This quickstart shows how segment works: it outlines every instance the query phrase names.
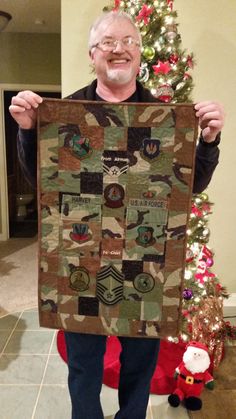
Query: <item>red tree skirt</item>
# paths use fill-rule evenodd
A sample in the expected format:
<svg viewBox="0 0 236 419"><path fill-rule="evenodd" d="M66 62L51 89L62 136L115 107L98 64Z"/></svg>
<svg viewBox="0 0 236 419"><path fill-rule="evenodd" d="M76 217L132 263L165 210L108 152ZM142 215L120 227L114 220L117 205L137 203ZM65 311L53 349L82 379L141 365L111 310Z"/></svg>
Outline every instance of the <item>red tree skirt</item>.
<svg viewBox="0 0 236 419"><path fill-rule="evenodd" d="M161 341L160 349L157 366L151 382L150 394L151 393L162 395L171 393L175 389L176 383L173 377L175 369L182 360L182 358L186 344L184 343L180 343L176 344L165 341ZM121 348L119 340L114 336L107 338L107 347L104 360L104 370L103 383L110 387L117 389L118 387L120 366L119 357ZM58 351L63 360L67 363L67 356L64 335L64 331L58 331L57 336L57 345Z"/></svg>

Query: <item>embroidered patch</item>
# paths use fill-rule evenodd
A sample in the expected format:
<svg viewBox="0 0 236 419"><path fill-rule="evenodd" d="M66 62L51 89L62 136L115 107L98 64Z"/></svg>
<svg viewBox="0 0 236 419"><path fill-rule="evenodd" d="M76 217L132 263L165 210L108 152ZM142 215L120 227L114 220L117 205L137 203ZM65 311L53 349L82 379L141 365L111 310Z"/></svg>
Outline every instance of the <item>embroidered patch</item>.
<svg viewBox="0 0 236 419"><path fill-rule="evenodd" d="M143 159L149 161L155 161L158 157L160 153L160 140L158 139L150 138L146 138L143 140L142 147L140 153Z"/></svg>
<svg viewBox="0 0 236 419"><path fill-rule="evenodd" d="M86 224L76 223L72 225L73 230L74 231L70 232L70 238L74 241L80 244L88 241L91 240L92 236L88 231L88 225Z"/></svg>
<svg viewBox="0 0 236 419"><path fill-rule="evenodd" d="M82 159L89 157L92 152L92 149L90 145L89 140L90 139L82 137L79 135L74 135L70 141L70 145L73 155L75 155L77 158Z"/></svg>
<svg viewBox="0 0 236 419"><path fill-rule="evenodd" d="M123 288L124 276L117 268L112 265L109 265L102 268L97 274L97 296L100 301L107 305L113 305L117 303L122 300L123 296Z"/></svg>
<svg viewBox="0 0 236 419"><path fill-rule="evenodd" d="M142 272L144 273L142 273L137 275L134 280L134 287L135 287L137 291L144 293L149 292L154 288L155 283L154 279L151 274Z"/></svg>
<svg viewBox="0 0 236 419"><path fill-rule="evenodd" d="M137 228L138 233L138 237L135 240L137 244L143 246L143 247L147 247L153 245L156 241L156 240L153 236L154 229L151 227L145 226L141 226Z"/></svg>
<svg viewBox="0 0 236 419"><path fill-rule="evenodd" d="M90 280L89 273L86 268L80 267L79 268L75 267L76 268L73 268L69 279L70 281L70 287L74 290L81 292L86 290L88 289Z"/></svg>
<svg viewBox="0 0 236 419"><path fill-rule="evenodd" d="M125 195L123 187L121 185L114 183L107 185L104 191L104 195L105 201L106 199L105 205L110 208L119 208L123 206L124 205L123 203L124 195Z"/></svg>

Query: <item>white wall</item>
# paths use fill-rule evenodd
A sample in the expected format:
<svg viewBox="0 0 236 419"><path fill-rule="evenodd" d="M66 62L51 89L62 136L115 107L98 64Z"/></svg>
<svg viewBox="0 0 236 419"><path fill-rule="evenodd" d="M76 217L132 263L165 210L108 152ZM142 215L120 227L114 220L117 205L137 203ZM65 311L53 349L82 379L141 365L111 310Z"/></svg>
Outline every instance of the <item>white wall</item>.
<svg viewBox="0 0 236 419"><path fill-rule="evenodd" d="M236 130L236 119L234 115L234 99L236 95L236 27L235 23L236 9L236 0L228 0L227 4L219 0L175 0L174 6L178 13L180 25L179 29L183 40L183 46L194 52L197 63L194 73L195 88L194 93L194 101L209 99L223 101L227 114L226 124L223 134L220 163L208 191L210 199L215 203L210 223L211 234L210 245L215 252L215 261L214 272L218 274L221 282L228 288L229 292L236 292L236 288L234 260L234 250L236 246L236 230L234 222L234 216L236 205L236 199L234 191L234 170L236 159L234 137ZM95 17L101 12L103 7L109 4L109 0L105 1L99 0L95 1L89 0L84 4L82 9L79 0L62 0L62 87L64 96L85 85L93 79L89 66L87 47L88 30Z"/></svg>

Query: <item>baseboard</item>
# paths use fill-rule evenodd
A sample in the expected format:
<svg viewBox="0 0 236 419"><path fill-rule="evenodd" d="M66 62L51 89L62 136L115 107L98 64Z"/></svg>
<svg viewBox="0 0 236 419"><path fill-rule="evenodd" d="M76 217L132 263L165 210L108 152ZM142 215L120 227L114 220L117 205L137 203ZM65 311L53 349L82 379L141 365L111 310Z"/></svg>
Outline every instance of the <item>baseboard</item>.
<svg viewBox="0 0 236 419"><path fill-rule="evenodd" d="M228 299L224 299L223 309L224 317L231 316L235 316L236 319L236 293L231 293Z"/></svg>

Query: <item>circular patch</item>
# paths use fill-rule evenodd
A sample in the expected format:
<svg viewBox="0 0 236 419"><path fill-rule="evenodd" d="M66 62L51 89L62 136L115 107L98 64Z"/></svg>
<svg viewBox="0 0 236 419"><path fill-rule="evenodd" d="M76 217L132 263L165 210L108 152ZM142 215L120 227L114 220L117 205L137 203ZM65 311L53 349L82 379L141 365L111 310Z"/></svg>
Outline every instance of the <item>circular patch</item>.
<svg viewBox="0 0 236 419"><path fill-rule="evenodd" d="M135 287L137 291L144 293L149 292L154 288L155 283L154 279L151 274L143 272L143 273L137 275L134 280L134 287Z"/></svg>
<svg viewBox="0 0 236 419"><path fill-rule="evenodd" d="M87 269L80 267L82 268L75 268L72 272L70 276L70 287L74 290L82 292L88 289L90 280L89 273L87 270Z"/></svg>
<svg viewBox="0 0 236 419"><path fill-rule="evenodd" d="M104 191L104 195L105 201L106 199L105 205L110 208L119 208L123 206L123 201L125 194L123 187L119 184L116 183L112 183L105 187Z"/></svg>

